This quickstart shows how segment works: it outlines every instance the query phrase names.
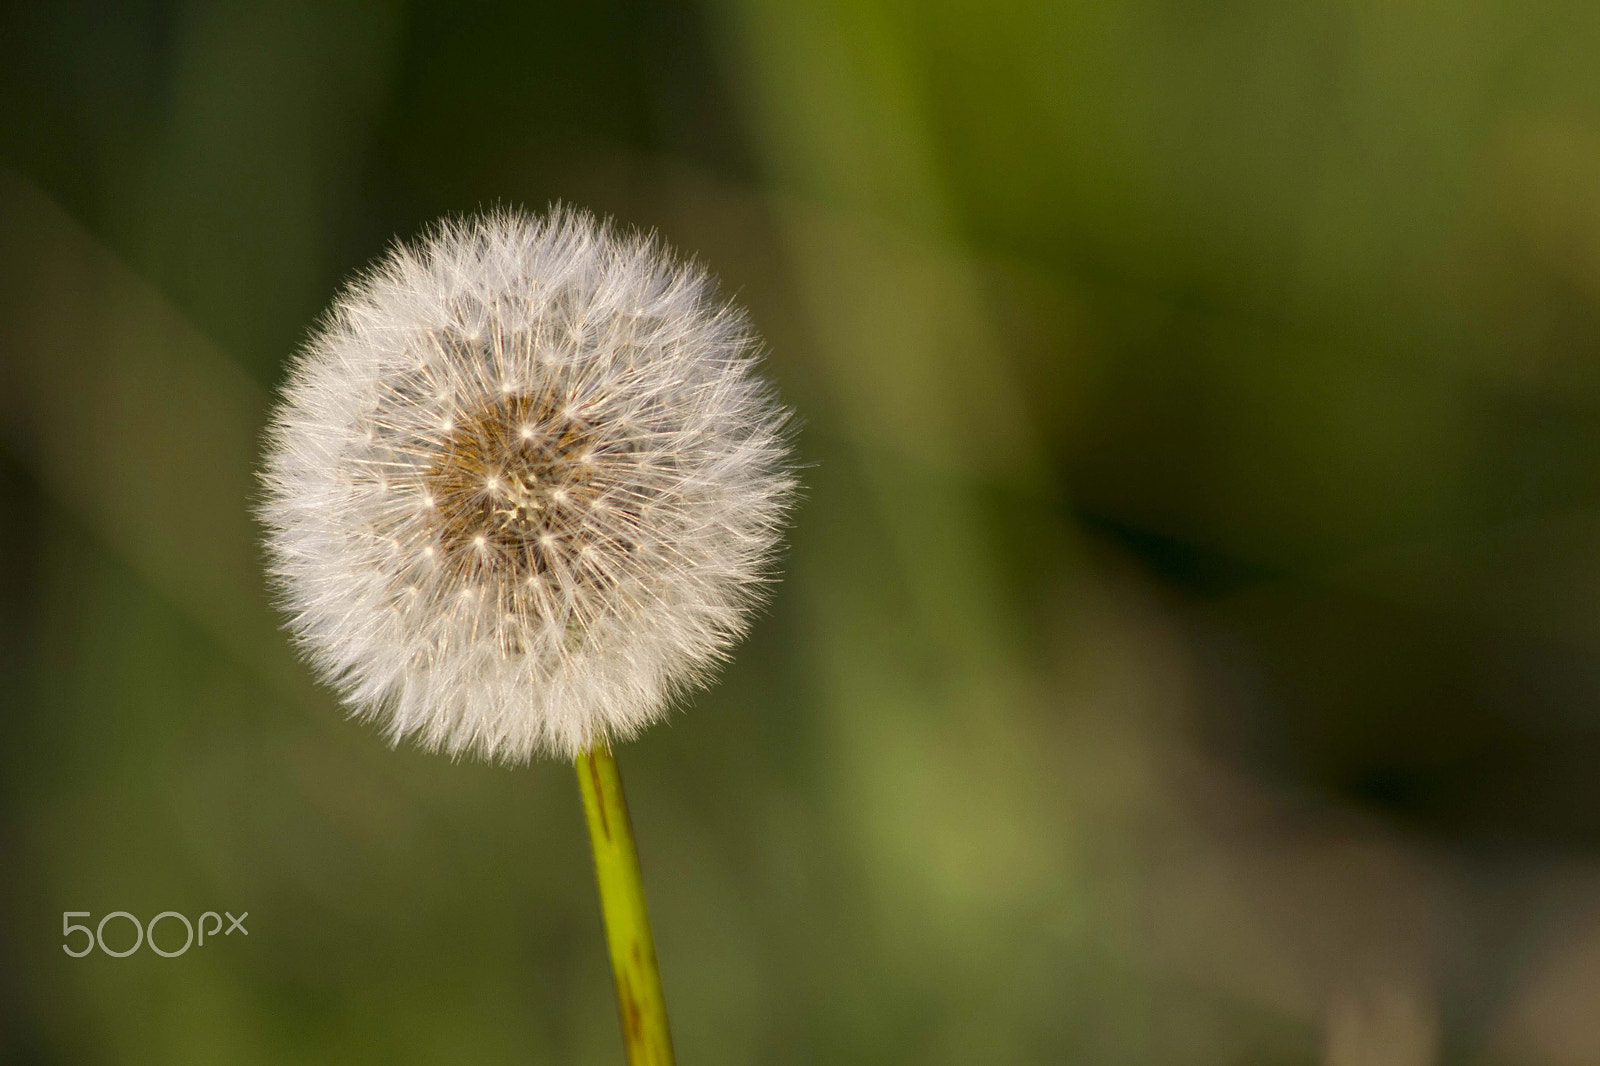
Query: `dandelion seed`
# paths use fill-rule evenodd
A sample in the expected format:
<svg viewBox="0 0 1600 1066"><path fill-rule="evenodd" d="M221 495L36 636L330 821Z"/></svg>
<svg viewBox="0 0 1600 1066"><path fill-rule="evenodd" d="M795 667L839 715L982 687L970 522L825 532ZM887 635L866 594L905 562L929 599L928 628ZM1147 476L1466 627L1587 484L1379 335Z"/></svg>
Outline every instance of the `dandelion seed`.
<svg viewBox="0 0 1600 1066"><path fill-rule="evenodd" d="M516 763L541 753L571 757L635 733L666 714L674 697L704 682L743 630L766 580L791 492L784 414L755 370L756 342L742 317L717 298L708 275L675 259L651 238L625 235L581 212L559 208L543 219L509 211L440 225L415 245L398 246L343 293L296 362L271 427L263 507L271 569L291 630L314 665L356 713L378 721L392 738Z"/></svg>

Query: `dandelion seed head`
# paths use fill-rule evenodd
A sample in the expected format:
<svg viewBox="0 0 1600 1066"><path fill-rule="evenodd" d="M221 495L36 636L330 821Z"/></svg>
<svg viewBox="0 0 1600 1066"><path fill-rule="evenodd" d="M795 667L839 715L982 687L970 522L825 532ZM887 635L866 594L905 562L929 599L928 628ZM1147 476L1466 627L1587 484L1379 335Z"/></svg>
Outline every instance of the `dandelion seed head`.
<svg viewBox="0 0 1600 1066"><path fill-rule="evenodd" d="M597 742L628 738L666 714L674 697L704 682L741 634L767 580L791 494L785 415L756 371L756 341L743 316L718 298L706 273L673 257L652 238L623 234L583 212L559 208L542 218L508 211L442 224L413 245L399 245L342 293L296 361L270 429L263 507L270 569L291 630L314 665L355 712L379 722L392 739L515 762L541 753L572 757Z"/></svg>

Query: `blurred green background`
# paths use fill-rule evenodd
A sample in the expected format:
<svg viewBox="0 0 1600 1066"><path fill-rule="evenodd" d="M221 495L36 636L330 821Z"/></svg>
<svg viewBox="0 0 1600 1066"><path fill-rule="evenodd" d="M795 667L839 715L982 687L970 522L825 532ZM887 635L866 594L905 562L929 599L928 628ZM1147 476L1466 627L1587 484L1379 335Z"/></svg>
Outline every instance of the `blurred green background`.
<svg viewBox="0 0 1600 1066"><path fill-rule="evenodd" d="M806 491L774 601L716 688L623 752L682 1063L1582 1064L1600 1059L1600 5L1545 0L1045 3L711 0L701 3L34 2L0 11L0 1063L615 1063L622 1051L575 785L557 762L510 770L387 748L371 728L349 722L294 658L263 595L250 502L264 416L285 361L349 273L444 212L567 199L660 233L716 271L768 338L770 372L802 418ZM60 914L248 912L247 929L173 958L64 955Z"/></svg>

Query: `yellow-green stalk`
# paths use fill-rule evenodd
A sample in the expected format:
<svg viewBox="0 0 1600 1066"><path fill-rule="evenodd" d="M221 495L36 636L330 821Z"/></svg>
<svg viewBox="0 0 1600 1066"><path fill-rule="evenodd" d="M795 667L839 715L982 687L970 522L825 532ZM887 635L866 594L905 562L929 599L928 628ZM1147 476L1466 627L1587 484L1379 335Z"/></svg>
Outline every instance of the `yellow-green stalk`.
<svg viewBox="0 0 1600 1066"><path fill-rule="evenodd" d="M615 759L608 746L601 744L577 757L576 767L586 813L603 916L615 980L622 1031L630 1066L672 1066L673 1054L640 868L625 796Z"/></svg>

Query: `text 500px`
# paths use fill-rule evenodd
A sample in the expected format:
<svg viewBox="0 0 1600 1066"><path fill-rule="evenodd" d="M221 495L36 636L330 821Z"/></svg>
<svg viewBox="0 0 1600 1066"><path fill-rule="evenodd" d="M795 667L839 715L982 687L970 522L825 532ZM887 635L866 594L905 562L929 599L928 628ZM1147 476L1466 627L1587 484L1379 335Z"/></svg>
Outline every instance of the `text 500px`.
<svg viewBox="0 0 1600 1066"><path fill-rule="evenodd" d="M245 911L236 917L230 913L204 912L194 924L184 915L175 911L162 912L143 924L130 912L114 911L104 915L92 930L88 925L73 923L74 918L92 918L91 912L63 912L63 950L68 956L81 957L88 955L97 947L106 955L119 958L133 954L146 944L157 954L168 958L180 956L196 943L196 929L198 925L198 945L204 946L208 936L214 940L219 933L225 936L238 932L248 936L248 931L243 924L249 913ZM132 927L132 945L120 949L107 945L105 935L107 924L114 919L122 919ZM170 945L175 938L175 925L181 925L185 931L185 938L182 944L174 949L163 948L156 941L156 929L164 920L168 922L168 931L163 932L163 937ZM76 951L70 941L76 933L83 933L82 948ZM113 939L119 944L126 942L126 935L115 935ZM227 917L229 925L223 932L223 914ZM120 934L119 926L112 925L113 932Z"/></svg>

